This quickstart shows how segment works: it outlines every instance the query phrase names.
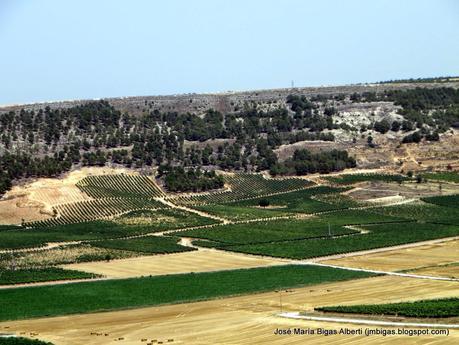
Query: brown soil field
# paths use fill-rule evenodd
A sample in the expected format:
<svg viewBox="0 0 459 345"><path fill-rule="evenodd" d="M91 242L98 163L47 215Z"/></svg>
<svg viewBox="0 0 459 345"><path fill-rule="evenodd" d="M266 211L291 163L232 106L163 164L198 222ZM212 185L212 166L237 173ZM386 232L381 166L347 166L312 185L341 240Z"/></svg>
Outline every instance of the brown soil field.
<svg viewBox="0 0 459 345"><path fill-rule="evenodd" d="M72 264L61 266L64 268L99 274L112 278L121 278L156 275L223 270L285 264L286 260L250 256L241 254L203 249L198 251L170 254L138 257L134 258L115 260L108 262L92 262Z"/></svg>
<svg viewBox="0 0 459 345"><path fill-rule="evenodd" d="M457 262L459 255L459 240L452 240L439 243L426 245L371 254L347 257L336 259L321 261L324 263L342 266L369 269L388 271L393 271L423 268L427 266L442 265ZM419 270L415 272L421 274Z"/></svg>
<svg viewBox="0 0 459 345"><path fill-rule="evenodd" d="M61 178L39 178L15 186L0 199L0 224L21 224L22 220L27 222L46 219L53 216L52 207L60 204L91 199L90 197L83 193L76 187L76 183L84 177L92 175L113 174L120 173L135 174L132 170L123 168L95 167L86 167L67 173Z"/></svg>
<svg viewBox="0 0 459 345"><path fill-rule="evenodd" d="M396 344L456 344L459 340L459 330L450 330L449 336L427 336L419 337L397 336L386 337L378 336L367 337L359 335L286 335L282 336L273 334L277 328L324 328L328 330L340 330L343 326L352 329L360 329L360 325L285 319L277 316L280 310L279 301L279 293L270 292L259 294L221 299L210 301L110 312L0 323L0 332L11 332L28 336L32 333L34 337L53 342L57 345L142 344L154 343L173 344L338 344L383 344L389 342ZM337 283L324 284L295 289L282 293L283 311L301 311L324 305L392 302L426 298L457 296L457 283L384 276Z"/></svg>

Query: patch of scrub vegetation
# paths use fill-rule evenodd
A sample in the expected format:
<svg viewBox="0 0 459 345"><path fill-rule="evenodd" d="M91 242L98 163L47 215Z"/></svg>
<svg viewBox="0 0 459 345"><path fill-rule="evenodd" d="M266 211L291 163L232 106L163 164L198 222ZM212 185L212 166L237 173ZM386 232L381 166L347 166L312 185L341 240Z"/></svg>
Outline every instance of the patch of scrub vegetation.
<svg viewBox="0 0 459 345"><path fill-rule="evenodd" d="M88 244L79 244L68 246L38 251L24 252L4 253L0 254L0 269L17 269L35 267L46 267L58 265L83 262L108 260L106 258L119 259L128 258L140 255L135 252L93 247Z"/></svg>
<svg viewBox="0 0 459 345"><path fill-rule="evenodd" d="M147 236L139 238L123 240L108 240L92 242L91 246L129 251L152 254L161 254L182 252L195 250L194 248L186 247L178 244L178 238L168 237Z"/></svg>
<svg viewBox="0 0 459 345"><path fill-rule="evenodd" d="M0 345L53 345L52 343L48 342L44 342L36 339L32 339L21 337L0 337Z"/></svg>
<svg viewBox="0 0 459 345"><path fill-rule="evenodd" d="M214 205L193 206L195 209L209 213L209 214L217 216L236 221L241 220L246 220L262 218L280 217L284 216L293 215L291 212L287 212L283 206L276 208L274 204L271 208L240 206L236 204L216 204Z"/></svg>
<svg viewBox="0 0 459 345"><path fill-rule="evenodd" d="M374 275L364 272L359 272L332 268L303 265L287 265L280 266L200 273L195 273L105 281L25 288L17 288L0 290L0 321L26 319L38 317L63 315L111 310L204 300L221 297L276 290L282 288L291 288L322 283L369 277Z"/></svg>
<svg viewBox="0 0 459 345"><path fill-rule="evenodd" d="M324 177L324 178L334 184L341 185L350 185L361 182L381 181L382 182L394 182L401 183L405 181L413 180L407 176L396 174L342 174L344 175Z"/></svg>
<svg viewBox="0 0 459 345"><path fill-rule="evenodd" d="M113 221L96 221L81 223L39 228L10 230L0 232L0 248L5 249L12 249L34 247L42 246L49 242L82 241L124 237L181 228L191 226L213 224L217 222L215 220L203 217L180 210L167 209L155 211L157 218L164 220L151 224L126 225L118 223L117 218ZM129 218L129 214L125 216L121 216L121 219Z"/></svg>
<svg viewBox="0 0 459 345"><path fill-rule="evenodd" d="M420 318L440 318L455 317L459 316L459 298L444 298L446 299L424 300L411 302L384 304L362 305L340 306L331 306L315 308L315 310L323 312L344 313L360 314L383 315L390 315Z"/></svg>
<svg viewBox="0 0 459 345"><path fill-rule="evenodd" d="M427 173L421 174L422 178L424 179L441 181L459 183L459 173L457 172L449 171L445 171L443 172L439 172Z"/></svg>
<svg viewBox="0 0 459 345"><path fill-rule="evenodd" d="M393 216L400 217L421 222L426 222L444 224L459 225L459 212L453 207L444 207L433 204L420 202L422 203L410 204L406 204L393 206L389 206L377 208L372 208L373 212Z"/></svg>
<svg viewBox="0 0 459 345"><path fill-rule="evenodd" d="M195 206L195 208L217 215L234 220L238 220L273 217L292 215L298 213L313 213L348 208L358 204L350 198L338 193L347 189L339 188L320 186L292 192L234 202L214 205ZM259 206L263 202L267 202L269 207ZM323 200L317 200L323 197Z"/></svg>
<svg viewBox="0 0 459 345"><path fill-rule="evenodd" d="M49 281L65 280L84 279L96 278L99 275L74 270L70 270L54 267L50 267L46 268L35 268L12 270L0 270L0 285L5 285L25 283L31 283Z"/></svg>
<svg viewBox="0 0 459 345"><path fill-rule="evenodd" d="M426 223L404 222L406 223L391 223L375 225L358 225L359 228L365 231L363 233L347 236L327 238L308 239L289 242L250 244L245 245L223 246L225 250L254 254L297 259L301 259L332 255L397 245L454 236L459 235L459 227L451 225L445 225Z"/></svg>
<svg viewBox="0 0 459 345"><path fill-rule="evenodd" d="M133 226L140 225L148 226L152 231L163 231L177 228L216 224L216 220L200 216L194 213L188 212L178 209L174 209L170 208L157 211L143 210L132 211L125 214L114 219L114 222L120 224Z"/></svg>

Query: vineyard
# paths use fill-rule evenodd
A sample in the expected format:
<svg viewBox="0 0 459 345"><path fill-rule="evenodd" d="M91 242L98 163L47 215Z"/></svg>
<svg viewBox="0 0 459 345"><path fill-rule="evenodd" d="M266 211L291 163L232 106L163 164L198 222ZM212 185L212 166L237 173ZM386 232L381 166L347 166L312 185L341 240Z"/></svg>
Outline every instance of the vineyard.
<svg viewBox="0 0 459 345"><path fill-rule="evenodd" d="M179 238L167 237L148 236L146 237L124 240L106 240L94 242L93 241L92 246L104 248L115 249L126 251L132 251L147 254L162 254L182 252L195 250L194 248L186 247L177 244Z"/></svg>
<svg viewBox="0 0 459 345"><path fill-rule="evenodd" d="M163 196L164 194L151 178L145 176L120 174L118 175L111 175L89 176L82 179L75 185L88 196L90 199L56 205L53 207L53 211L56 216L52 218L25 224L28 227L45 227L77 223L103 219L109 219L132 210L157 210L167 207L162 203L154 199Z"/></svg>
<svg viewBox="0 0 459 345"><path fill-rule="evenodd" d="M459 235L459 228L454 226L448 225L420 224L416 223L392 223L387 225L373 226L358 226L366 231L356 235L328 238L308 239L291 242L275 243L268 243L226 246L225 250L254 254L296 259L302 259L347 253L422 241L455 236Z"/></svg>
<svg viewBox="0 0 459 345"><path fill-rule="evenodd" d="M233 224L216 226L211 229L197 229L179 232L178 235L199 239L199 245L238 252L296 259L301 259L345 253L428 240L459 235L459 228L453 225L445 224L421 223L396 215L392 215L355 209L329 211L309 219L289 219Z"/></svg>
<svg viewBox="0 0 459 345"><path fill-rule="evenodd" d="M391 315L421 318L438 318L455 317L459 316L459 298L445 298L447 299L423 300L411 302L401 303L366 305L336 306L331 306L315 308L315 310L323 312L344 313L362 314L381 315Z"/></svg>
<svg viewBox="0 0 459 345"><path fill-rule="evenodd" d="M373 276L372 274L332 268L303 265L285 265L257 268L167 275L138 278L111 280L58 285L9 289L0 291L0 320L12 320L73 314L151 306L165 304L191 302L258 292L272 291L281 288L290 288L327 282L342 281Z"/></svg>
<svg viewBox="0 0 459 345"><path fill-rule="evenodd" d="M437 181L451 182L455 183L459 183L459 174L458 172L448 171L443 171L445 172L425 173L421 175L424 179L425 179Z"/></svg>
<svg viewBox="0 0 459 345"><path fill-rule="evenodd" d="M164 196L164 194L152 179L147 176L143 176L120 174L118 175L111 175L89 176L84 178L77 183L77 187L88 195L93 198L111 198L115 197L132 198L151 198Z"/></svg>
<svg viewBox="0 0 459 345"><path fill-rule="evenodd" d="M167 207L165 205L152 199L120 198L110 197L112 198L107 198L90 200L58 205L55 208L58 216L54 218L34 222L26 225L34 227L46 227L60 225L70 224L107 218L111 218L129 211L143 209L156 210Z"/></svg>
<svg viewBox="0 0 459 345"><path fill-rule="evenodd" d="M0 270L0 285L5 285L25 283L29 283L47 281L65 280L82 279L88 279L98 277L95 274L71 270L67 270L55 267L49 267L47 268L43 268L12 270Z"/></svg>
<svg viewBox="0 0 459 345"><path fill-rule="evenodd" d="M448 207L459 208L459 195L449 195L447 196L439 196L426 198L422 198L422 200L428 203L434 204L436 205Z"/></svg>
<svg viewBox="0 0 459 345"><path fill-rule="evenodd" d="M265 218L293 216L299 213L311 214L333 210L344 209L351 207L358 206L358 203L353 200L349 197L339 193L348 189L344 188L336 188L325 186L318 186L295 191L282 193L269 196L259 197L238 201L229 202L220 204L213 204L193 206L193 208L234 221L238 221ZM262 200L269 205L265 207L259 205Z"/></svg>
<svg viewBox="0 0 459 345"><path fill-rule="evenodd" d="M299 190L312 186L314 184L308 180L297 178L269 179L265 178L260 174L254 174L240 173L230 176L225 176L225 182L229 186L229 190L215 192L211 192L203 194L176 197L172 200L188 205L201 205L225 203L255 198Z"/></svg>
<svg viewBox="0 0 459 345"><path fill-rule="evenodd" d="M323 238L353 234L359 233L357 231L339 226L334 226L328 234L328 223L318 220L281 219L269 221L223 225L209 229L195 229L177 233L181 236L204 239L219 243L219 248L232 245L243 244L250 244L278 242L286 242L306 239L319 238Z"/></svg>
<svg viewBox="0 0 459 345"><path fill-rule="evenodd" d="M81 223L68 224L45 227L6 230L0 232L0 249L11 249L26 248L42 246L50 242L83 241L121 238L167 230L171 230L191 226L215 224L214 220L180 210L170 209L162 209L155 211L148 210L150 216L156 220L150 223L146 222L136 222L131 220L139 216L138 211L131 211L126 214L112 220L98 220Z"/></svg>
<svg viewBox="0 0 459 345"><path fill-rule="evenodd" d="M372 211L382 214L414 220L421 222L425 222L455 225L459 226L459 213L455 207L441 206L431 203L421 202L417 202L419 203L403 204L404 205L389 206L377 208L373 208Z"/></svg>

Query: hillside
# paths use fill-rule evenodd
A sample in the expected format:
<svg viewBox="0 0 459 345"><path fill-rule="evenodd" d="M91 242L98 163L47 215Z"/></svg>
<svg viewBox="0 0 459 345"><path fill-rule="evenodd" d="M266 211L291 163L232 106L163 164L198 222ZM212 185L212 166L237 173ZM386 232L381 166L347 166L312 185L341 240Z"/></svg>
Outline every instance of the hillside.
<svg viewBox="0 0 459 345"><path fill-rule="evenodd" d="M0 192L8 189L13 181L26 177L54 176L78 166L122 165L126 167L148 171L162 165L165 176L171 169L167 166L181 166L186 169L198 168L248 172L269 170L272 175L300 175L317 172L324 173L351 168L385 168L405 173L410 170L455 169L459 158L457 128L459 121L459 82L452 78L430 82L416 81L412 82L265 90L214 94L196 94L115 98L19 105L0 108L0 151L1 159ZM202 172L194 171L198 178ZM217 185L209 181L208 186Z"/></svg>

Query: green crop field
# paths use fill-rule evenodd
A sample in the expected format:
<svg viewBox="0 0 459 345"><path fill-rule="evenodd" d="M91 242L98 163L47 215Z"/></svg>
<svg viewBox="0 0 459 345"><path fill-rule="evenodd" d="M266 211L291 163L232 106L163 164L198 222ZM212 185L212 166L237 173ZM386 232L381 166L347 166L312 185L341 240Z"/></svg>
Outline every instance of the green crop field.
<svg viewBox="0 0 459 345"><path fill-rule="evenodd" d="M126 212L133 210L142 210L146 209L153 210L157 210L165 208L165 205L158 201L150 199L130 198L107 198L103 199L88 200L58 205L55 208L59 217L34 222L25 225L32 227L45 227L57 225L75 224L80 222L103 219L104 218L117 216Z"/></svg>
<svg viewBox="0 0 459 345"><path fill-rule="evenodd" d="M120 174L121 175L112 175L90 176L84 178L77 183L77 187L90 196L94 198L108 198L113 197L136 198L151 198L165 195L152 179L146 176L140 176Z"/></svg>
<svg viewBox="0 0 459 345"><path fill-rule="evenodd" d="M323 267L303 265L288 265L272 267L212 272L183 274L162 276L59 285L8 289L0 290L0 321L93 312L158 305L210 299L219 297L275 290L281 288L289 288L322 283L369 277L373 275L367 273Z"/></svg>
<svg viewBox="0 0 459 345"><path fill-rule="evenodd" d="M346 313L380 315L391 315L421 318L438 318L455 317L459 316L459 298L445 298L447 299L424 300L410 302L385 304L363 305L339 306L331 306L315 308L315 310L323 312Z"/></svg>
<svg viewBox="0 0 459 345"><path fill-rule="evenodd" d="M199 216L195 214L179 210L167 209L155 211L134 211L117 218L111 221L95 221L89 222L28 229L17 229L0 231L0 248L7 249L24 248L42 246L49 242L56 242L104 239L117 238L180 228L190 226L213 224L215 220Z"/></svg>
<svg viewBox="0 0 459 345"><path fill-rule="evenodd" d="M187 247L177 244L178 238L168 237L147 236L145 237L123 240L105 240L93 242L90 245L97 247L130 251L152 254L161 254L182 252L196 250L193 248Z"/></svg>
<svg viewBox="0 0 459 345"><path fill-rule="evenodd" d="M441 206L459 208L459 196L457 193L456 195L440 196L424 198L422 198L422 200L428 203L429 203Z"/></svg>
<svg viewBox="0 0 459 345"><path fill-rule="evenodd" d="M313 219L306 220L292 219L279 220L223 225L207 229L197 229L180 232L176 235L194 238L205 239L220 243L219 249L227 245L291 241L312 238L328 237L329 235L327 222ZM353 230L334 225L331 229L333 236L358 233Z"/></svg>
<svg viewBox="0 0 459 345"><path fill-rule="evenodd" d="M459 183L459 172L446 171L444 172L425 173L421 175L421 176L426 179L431 180L441 181Z"/></svg>
<svg viewBox="0 0 459 345"><path fill-rule="evenodd" d="M400 183L404 181L408 181L412 179L404 175L390 174L345 174L343 175L326 177L327 180L334 184L341 185L349 185L361 182L372 181L392 182L396 182Z"/></svg>
<svg viewBox="0 0 459 345"><path fill-rule="evenodd" d="M217 226L210 229L201 229L179 232L179 235L199 239L199 245L239 252L297 259L309 258L377 248L459 235L459 227L454 225L418 222L395 215L385 215L370 211L349 209L329 212L310 219L292 219L224 225ZM331 237L328 232L328 225L330 225Z"/></svg>
<svg viewBox="0 0 459 345"><path fill-rule="evenodd" d="M373 208L372 211L382 214L414 220L427 222L444 224L459 225L459 213L455 207L444 207L430 203L424 203L420 203L406 204L393 206L389 206L377 208Z"/></svg>
<svg viewBox="0 0 459 345"><path fill-rule="evenodd" d="M368 231L368 233L331 238L309 239L289 242L277 243L270 243L224 246L225 250L254 254L297 259L301 259L317 257L350 252L384 247L440 238L455 236L459 235L459 227L451 225L444 225L425 223L416 223L390 223L378 225L362 225L358 227Z"/></svg>
<svg viewBox="0 0 459 345"><path fill-rule="evenodd" d="M306 188L314 184L308 180L297 178L267 179L260 174L252 174L240 173L233 176L225 176L225 182L231 186L231 190L227 191L217 191L201 195L187 196L175 198L172 200L189 205L201 205L225 203L242 200L266 196L272 194L289 192Z"/></svg>
<svg viewBox="0 0 459 345"><path fill-rule="evenodd" d="M348 208L358 204L349 198L339 194L343 189L320 186L297 191L246 200L230 202L224 204L193 206L197 209L226 218L234 220L243 220L274 217L290 215L297 213L313 213ZM260 200L268 200L269 206L264 208L259 206ZM323 198L327 201L318 200L315 198Z"/></svg>
<svg viewBox="0 0 459 345"><path fill-rule="evenodd" d="M26 283L61 280L88 279L97 277L97 275L89 273L72 270L67 270L55 267L50 267L46 268L32 268L28 269L6 270L0 270L0 285L4 285Z"/></svg>

